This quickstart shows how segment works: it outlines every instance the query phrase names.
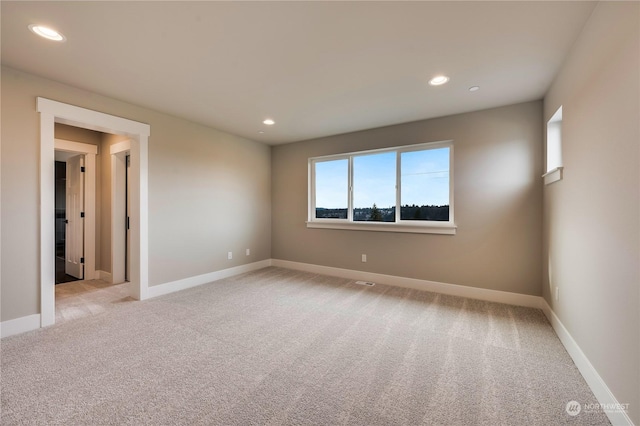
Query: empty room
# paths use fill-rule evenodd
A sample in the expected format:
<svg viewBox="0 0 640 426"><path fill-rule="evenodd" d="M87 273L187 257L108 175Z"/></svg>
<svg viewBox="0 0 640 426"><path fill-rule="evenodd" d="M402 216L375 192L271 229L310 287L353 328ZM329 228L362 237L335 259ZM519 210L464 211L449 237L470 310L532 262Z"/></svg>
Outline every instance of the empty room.
<svg viewBox="0 0 640 426"><path fill-rule="evenodd" d="M163 1L123 2L1 1L1 25L0 424L5 425L314 425L640 425L640 3L634 1L264 2Z"/></svg>

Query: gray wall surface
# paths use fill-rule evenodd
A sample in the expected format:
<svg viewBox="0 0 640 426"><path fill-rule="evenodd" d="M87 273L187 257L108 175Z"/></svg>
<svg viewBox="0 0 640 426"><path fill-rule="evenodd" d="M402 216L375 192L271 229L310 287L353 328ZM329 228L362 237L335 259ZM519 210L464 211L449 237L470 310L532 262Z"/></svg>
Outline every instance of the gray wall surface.
<svg viewBox="0 0 640 426"><path fill-rule="evenodd" d="M640 5L636 2L601 2L597 6L545 98L544 113L545 123L562 104L563 108L562 142L564 179L544 187L544 264L543 295L620 403L630 403L629 415L635 424L640 424L640 197L639 149L640 85L640 41L639 27ZM559 287L559 298L555 301L555 287Z"/></svg>
<svg viewBox="0 0 640 426"><path fill-rule="evenodd" d="M542 133L542 101L515 105L272 147L272 252L273 258L489 289L534 295L540 295L541 267ZM306 228L307 208L307 174L309 157L445 140L454 140L454 198L457 235L417 234ZM368 254L368 263L361 263L361 254Z"/></svg>
<svg viewBox="0 0 640 426"><path fill-rule="evenodd" d="M270 181L270 147L165 114L115 100L2 66L1 83L2 108L1 151L1 221L2 249L0 291L2 295L0 320L4 321L40 313L39 254L39 115L36 111L36 97L42 97L150 124L149 157L149 285L156 285L270 258ZM227 260L227 251L234 252L234 260ZM251 256L245 256L246 248L251 249Z"/></svg>

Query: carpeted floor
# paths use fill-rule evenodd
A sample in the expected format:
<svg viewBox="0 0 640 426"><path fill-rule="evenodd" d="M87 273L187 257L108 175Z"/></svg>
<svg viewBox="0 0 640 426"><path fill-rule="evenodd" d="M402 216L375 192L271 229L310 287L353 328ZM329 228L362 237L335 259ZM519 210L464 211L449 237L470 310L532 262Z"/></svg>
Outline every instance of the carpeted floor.
<svg viewBox="0 0 640 426"><path fill-rule="evenodd" d="M572 399L583 404L597 402L541 311L381 285L370 287L356 285L354 281L277 268L267 268L147 301L119 304L104 313L1 340L1 425L141 425L254 425L420 425L508 425L609 424L605 414L585 411L572 418L564 409Z"/></svg>

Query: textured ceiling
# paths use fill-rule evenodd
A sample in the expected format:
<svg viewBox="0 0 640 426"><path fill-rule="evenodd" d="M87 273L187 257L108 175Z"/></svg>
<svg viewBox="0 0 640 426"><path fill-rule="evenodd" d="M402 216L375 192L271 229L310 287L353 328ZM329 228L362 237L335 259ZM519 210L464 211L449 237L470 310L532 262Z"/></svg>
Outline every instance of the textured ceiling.
<svg viewBox="0 0 640 426"><path fill-rule="evenodd" d="M278 144L499 106L542 98L576 37L596 4L591 2L164 2L1 2L1 64L128 102L178 116L257 141ZM64 34L68 41L59 44L36 37L26 27L33 23L50 25ZM443 73L452 78L446 86L432 87L427 82L432 76ZM261 122L269 116L277 123L269 128ZM480 85L480 91L468 92L469 86Z"/></svg>

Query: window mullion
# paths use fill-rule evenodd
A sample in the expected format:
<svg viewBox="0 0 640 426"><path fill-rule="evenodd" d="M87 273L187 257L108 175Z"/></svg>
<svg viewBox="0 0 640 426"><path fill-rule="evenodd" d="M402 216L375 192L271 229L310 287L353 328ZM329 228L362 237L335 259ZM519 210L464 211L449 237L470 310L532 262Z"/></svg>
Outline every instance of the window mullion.
<svg viewBox="0 0 640 426"><path fill-rule="evenodd" d="M311 161L308 166L308 181L310 197L309 198L309 204L308 209L309 207L308 217L310 221L316 219L316 190L315 188L316 184L315 171L316 163L315 161Z"/></svg>
<svg viewBox="0 0 640 426"><path fill-rule="evenodd" d="M396 151L396 200L395 223L399 223L401 219L401 156L399 151Z"/></svg>
<svg viewBox="0 0 640 426"><path fill-rule="evenodd" d="M449 222L453 224L454 212L454 164L453 159L454 154L453 152L454 148L452 144L449 144L449 204Z"/></svg>
<svg viewBox="0 0 640 426"><path fill-rule="evenodd" d="M349 156L348 160L348 203L347 220L352 223L353 220L353 163L353 156Z"/></svg>

